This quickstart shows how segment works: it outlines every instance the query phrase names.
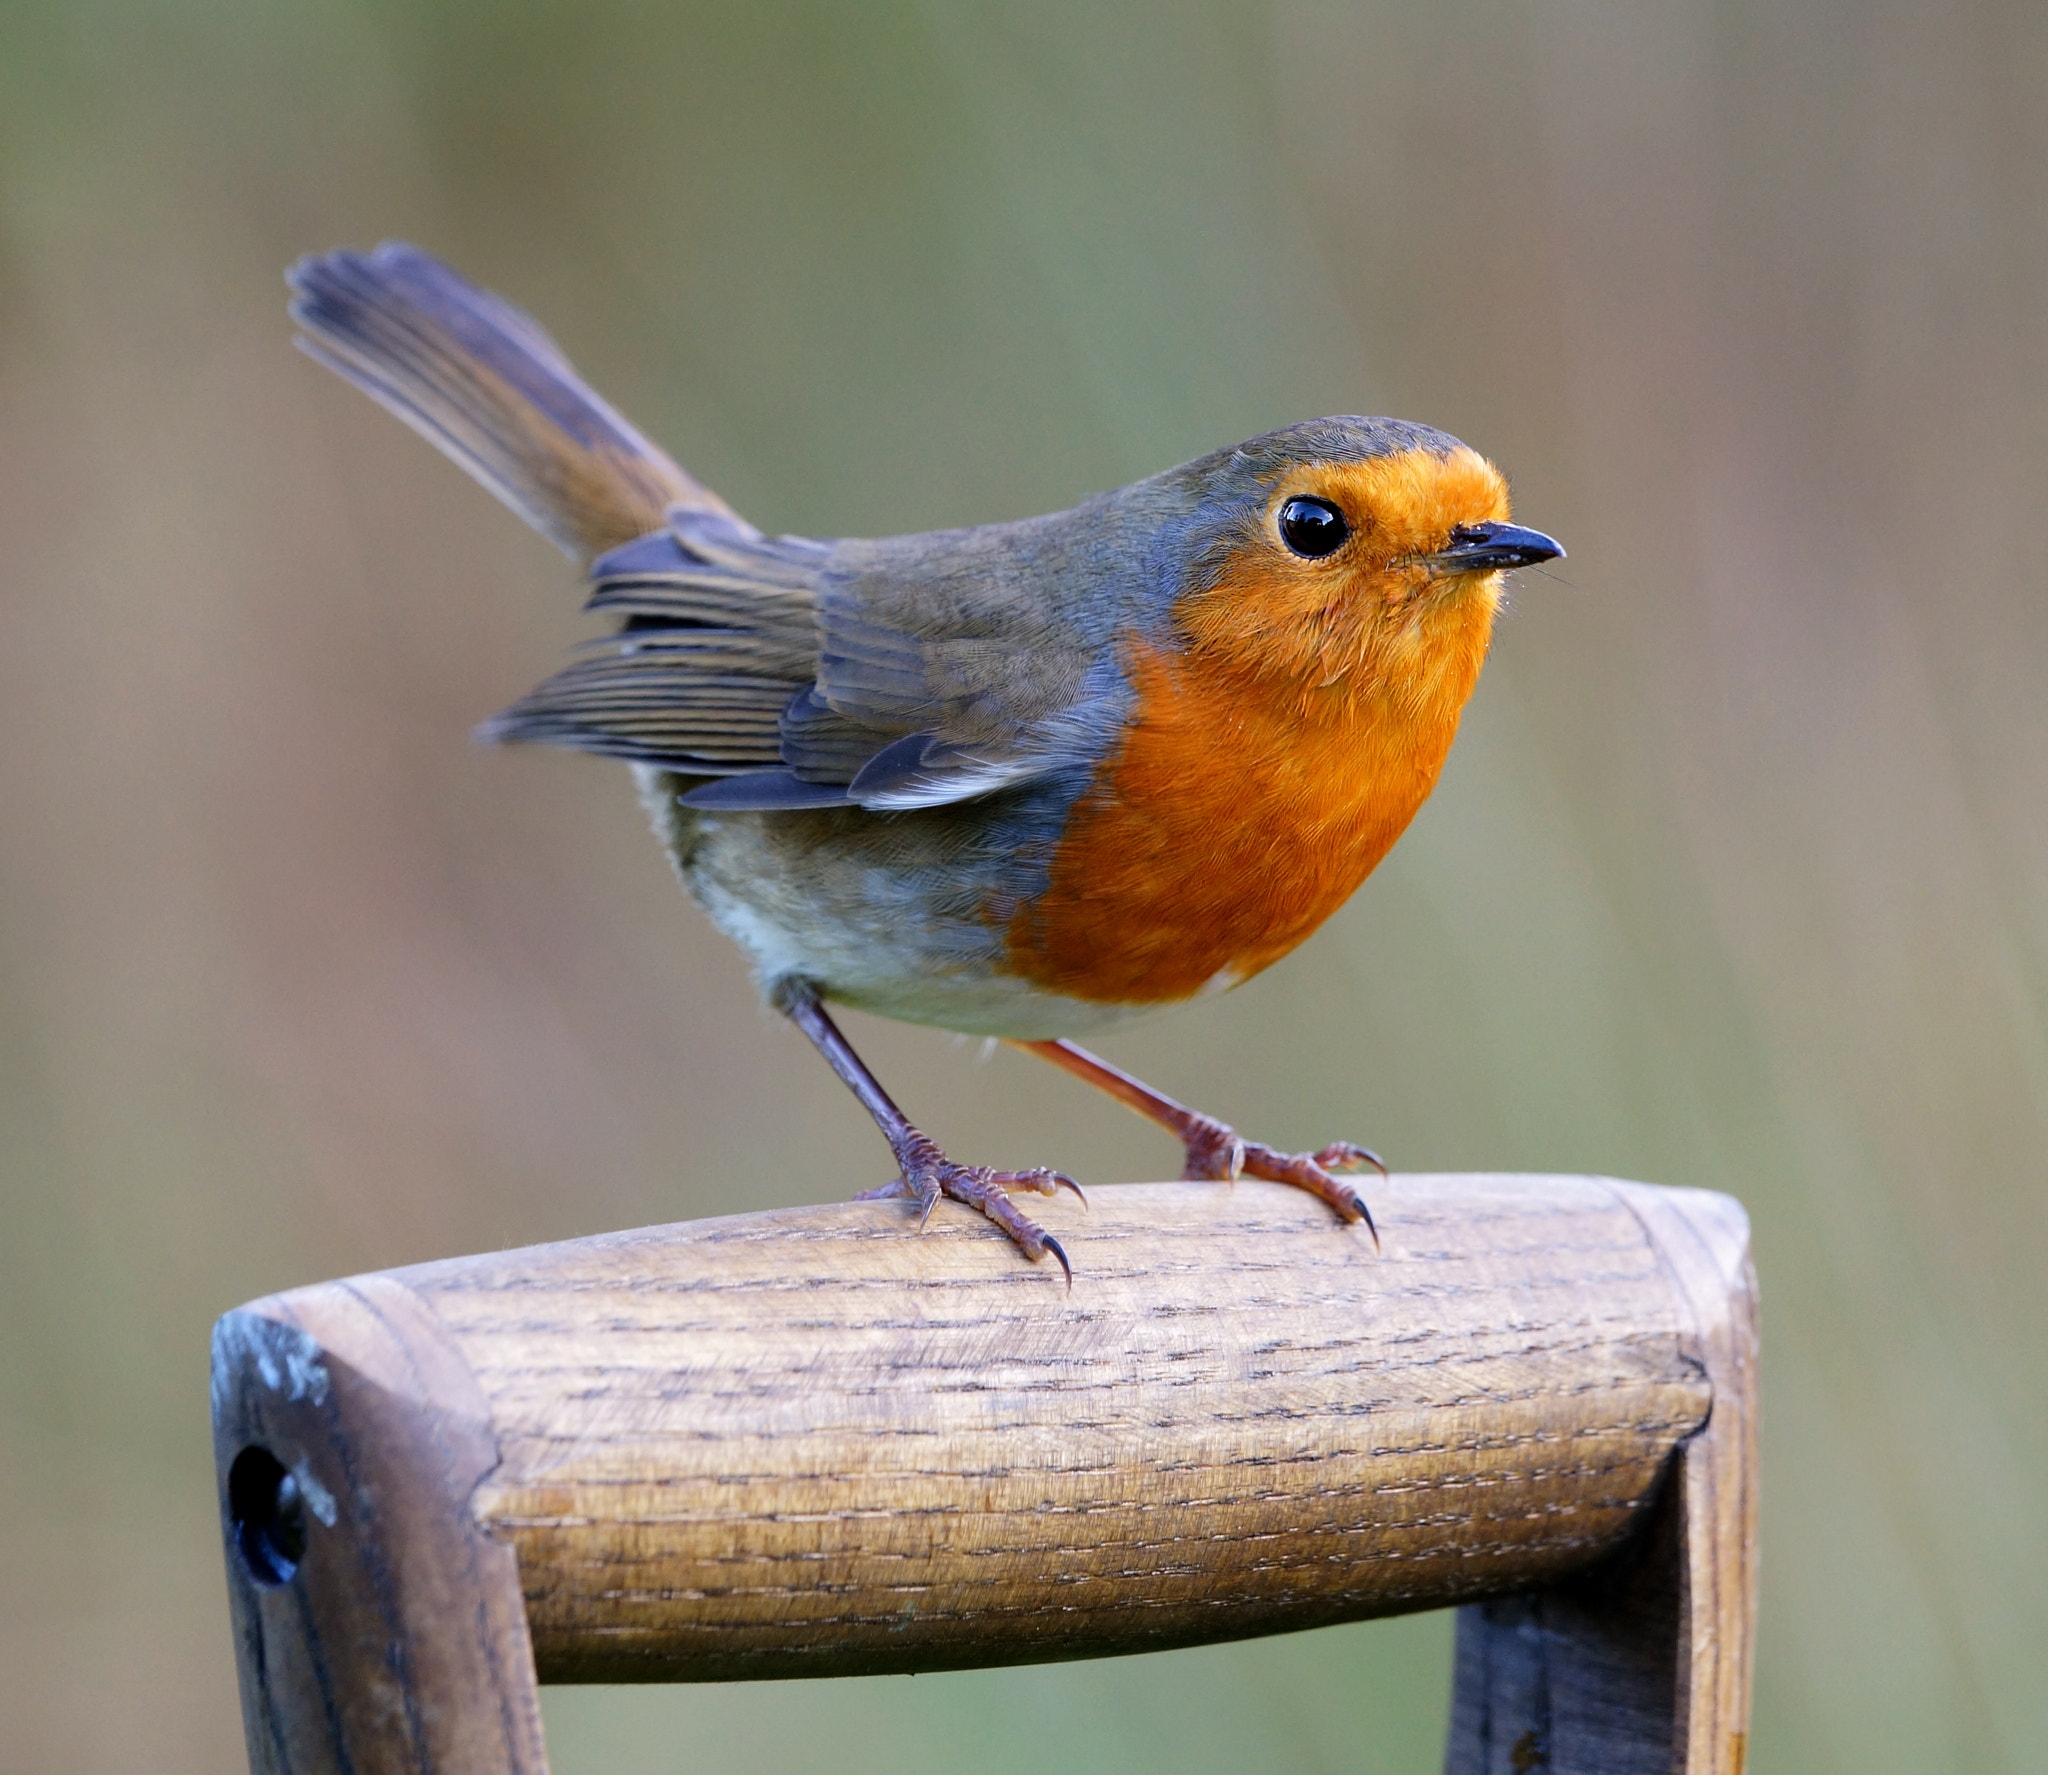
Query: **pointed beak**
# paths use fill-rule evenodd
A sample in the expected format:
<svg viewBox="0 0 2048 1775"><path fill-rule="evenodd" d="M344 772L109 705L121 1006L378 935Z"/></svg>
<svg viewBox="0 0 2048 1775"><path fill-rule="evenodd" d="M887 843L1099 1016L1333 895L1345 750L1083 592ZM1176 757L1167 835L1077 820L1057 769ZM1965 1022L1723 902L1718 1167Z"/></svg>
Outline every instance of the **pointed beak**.
<svg viewBox="0 0 2048 1775"><path fill-rule="evenodd" d="M1506 523L1489 522L1456 527L1452 532L1448 548L1421 558L1437 573L1454 574L1480 573L1524 567L1564 557L1566 551L1554 539L1538 531Z"/></svg>

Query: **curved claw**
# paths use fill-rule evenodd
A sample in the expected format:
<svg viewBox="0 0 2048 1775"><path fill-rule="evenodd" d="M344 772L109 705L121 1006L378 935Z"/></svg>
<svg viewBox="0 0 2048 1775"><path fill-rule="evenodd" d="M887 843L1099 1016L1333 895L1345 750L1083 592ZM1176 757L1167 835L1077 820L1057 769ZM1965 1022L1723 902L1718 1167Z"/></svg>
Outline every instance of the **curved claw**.
<svg viewBox="0 0 2048 1775"><path fill-rule="evenodd" d="M1383 1178L1390 1177L1389 1169L1374 1151L1349 1141L1337 1141L1314 1154L1314 1161L1328 1171L1350 1170L1369 1166Z"/></svg>
<svg viewBox="0 0 2048 1775"><path fill-rule="evenodd" d="M1055 1195L1062 1186L1073 1192L1086 1208L1088 1204L1085 1194L1075 1180L1065 1174L1045 1168L1035 1168L1031 1170L993 1172L989 1174L990 1181L1003 1187L1029 1189L1048 1196Z"/></svg>
<svg viewBox="0 0 2048 1775"><path fill-rule="evenodd" d="M1380 1254L1382 1250L1381 1241L1372 1215L1368 1206L1361 1195L1354 1191L1351 1197L1352 1202L1366 1226L1374 1244L1376 1254ZM1387 1175L1382 1167L1382 1176Z"/></svg>
<svg viewBox="0 0 2048 1775"><path fill-rule="evenodd" d="M924 1232L940 1199L950 1197L976 1210L1010 1238L1023 1255L1034 1262L1050 1249L1060 1263L1070 1293L1074 1272L1061 1244L1024 1215L1007 1194L1008 1189L1029 1189L1048 1196L1068 1188L1087 1206L1086 1196L1074 1179L1046 1168L1009 1172L957 1165L914 1130L897 1155L905 1170L888 1184L856 1193L856 1201L914 1198L920 1206L917 1231Z"/></svg>
<svg viewBox="0 0 2048 1775"><path fill-rule="evenodd" d="M1071 1293L1073 1282L1073 1271L1062 1246L1052 1235L1041 1233L1040 1240L1043 1246L1055 1256L1065 1273L1067 1292Z"/></svg>

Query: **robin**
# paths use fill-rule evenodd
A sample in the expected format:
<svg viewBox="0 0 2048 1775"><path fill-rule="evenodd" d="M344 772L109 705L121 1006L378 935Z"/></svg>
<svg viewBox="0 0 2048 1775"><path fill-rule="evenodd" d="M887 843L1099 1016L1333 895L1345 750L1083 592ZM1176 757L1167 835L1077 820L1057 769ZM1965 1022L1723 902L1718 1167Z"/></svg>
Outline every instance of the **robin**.
<svg viewBox="0 0 2048 1775"><path fill-rule="evenodd" d="M590 608L617 618L617 629L479 731L487 740L558 744L630 761L654 827L686 889L751 960L768 1001L800 1027L879 1124L899 1176L861 1199L959 1200L1001 1227L1028 1259L1068 1255L1010 1196L1080 1187L1054 1170L1000 1171L953 1162L900 1111L827 1014L826 1002L1012 1042L1085 1078L1181 1137L1189 1178L1260 1176L1301 1187L1377 1236L1363 1198L1336 1173L1383 1165L1367 1148L1341 1141L1309 1155L1278 1152L1152 1090L1069 1040L1143 1010L1236 986L1294 949L1351 895L1400 835L1434 785L1486 652L1505 572L1563 556L1550 537L1510 523L1506 480L1488 461L1444 432L1389 418L1328 417L1267 434L1043 518L877 540L765 536L649 442L588 387L530 317L412 246L303 258L288 275L301 346L420 432L588 571Z"/></svg>

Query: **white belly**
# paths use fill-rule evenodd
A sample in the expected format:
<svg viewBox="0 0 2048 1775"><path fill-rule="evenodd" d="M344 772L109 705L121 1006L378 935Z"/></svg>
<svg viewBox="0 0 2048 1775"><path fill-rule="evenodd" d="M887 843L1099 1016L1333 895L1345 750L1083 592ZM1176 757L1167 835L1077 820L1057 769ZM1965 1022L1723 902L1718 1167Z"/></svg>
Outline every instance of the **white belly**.
<svg viewBox="0 0 2048 1775"><path fill-rule="evenodd" d="M1003 928L981 915L990 895L1017 866L980 845L960 842L974 815L866 815L826 816L699 813L679 808L668 773L636 765L647 810L685 885L716 925L748 955L764 991L792 976L812 982L829 998L889 1017L979 1035L1034 1041L1077 1034L1127 1019L1143 1007L1095 1003L1052 993L1007 971ZM886 820L887 847L872 852L821 841L852 820Z"/></svg>

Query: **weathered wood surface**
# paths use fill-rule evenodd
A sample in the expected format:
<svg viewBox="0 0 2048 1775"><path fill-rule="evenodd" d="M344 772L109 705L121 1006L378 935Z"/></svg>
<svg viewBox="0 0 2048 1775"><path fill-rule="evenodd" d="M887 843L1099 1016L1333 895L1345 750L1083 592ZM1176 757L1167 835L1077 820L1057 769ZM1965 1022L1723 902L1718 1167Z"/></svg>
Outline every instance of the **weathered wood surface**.
<svg viewBox="0 0 2048 1775"><path fill-rule="evenodd" d="M1724 1198L1568 1177L1411 1177L1375 1187L1384 1251L1297 1192L1261 1183L1118 1186L1043 1212L1077 1261L1072 1294L963 1212L915 1237L894 1203L785 1210L470 1258L274 1296L226 1316L216 1342L216 1435L223 1479L252 1445L298 1477L305 1553L286 1583L266 1583L229 1536L251 1758L258 1769L544 1769L531 1684L540 1680L670 1680L938 1669L1154 1649L1528 1591L1627 1601L1626 1649L1664 1709L1664 1768L1732 1770L1720 1746L1746 1724L1752 1442L1716 1406L1745 1373L1741 1211ZM1569 1692L1550 1678L1597 1640L1468 1617L1451 1769L1609 1767L1551 1758L1522 1715ZM1513 1643L1550 1657L1534 1677L1497 1650ZM1660 1558L1679 1576L1661 1589L1640 1579ZM1682 1442L1676 1491L1659 1486Z"/></svg>
<svg viewBox="0 0 2048 1775"><path fill-rule="evenodd" d="M498 1458L490 1409L458 1349L416 1295L388 1276L367 1276L253 1304L220 1320L213 1346L213 1415L246 1741L254 1775L428 1775L546 1775L547 1764L515 1553L474 1521L469 1499ZM268 1456L292 1475L290 1498L259 1484Z"/></svg>
<svg viewBox="0 0 2048 1775"><path fill-rule="evenodd" d="M1447 1775L1521 1775L1529 1769L1595 1771L1602 1775L1741 1775L1746 1762L1756 1599L1757 1455L1757 1299L1744 1216L1726 1197L1621 1185L1655 1242L1682 1316L1681 1347L1711 1382L1713 1407L1708 1422L1680 1444L1675 1467L1634 1546L1579 1576L1523 1595L1467 1606L1460 1613Z"/></svg>

